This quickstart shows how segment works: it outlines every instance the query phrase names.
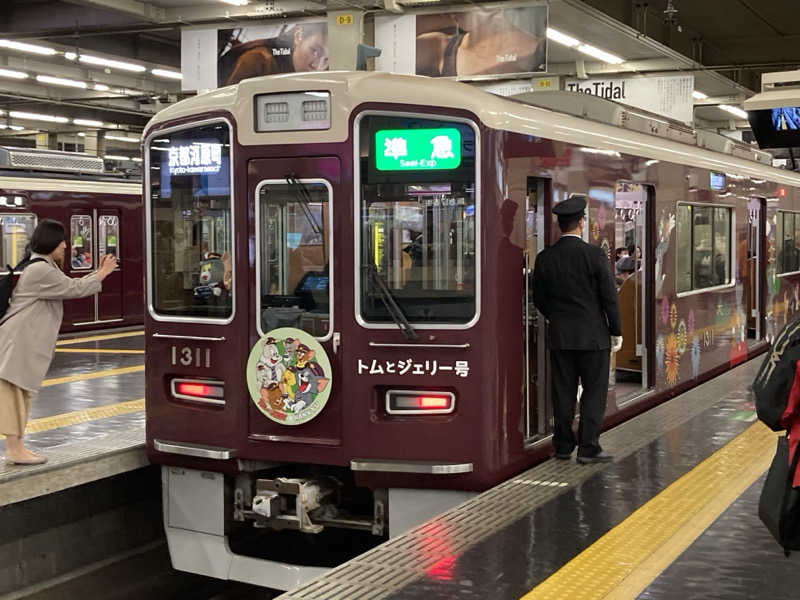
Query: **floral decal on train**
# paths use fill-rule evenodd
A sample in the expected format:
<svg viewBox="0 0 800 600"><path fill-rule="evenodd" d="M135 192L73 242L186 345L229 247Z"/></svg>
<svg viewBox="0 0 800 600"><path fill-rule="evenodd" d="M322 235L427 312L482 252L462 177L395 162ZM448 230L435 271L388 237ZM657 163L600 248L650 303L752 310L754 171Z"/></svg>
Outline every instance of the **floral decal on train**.
<svg viewBox="0 0 800 600"><path fill-rule="evenodd" d="M332 372L330 362L325 351L316 339L303 330L292 328L279 328L268 332L252 348L247 364L247 382L251 397L257 408L270 419L283 425L299 425L314 419L324 408L331 392Z"/></svg>

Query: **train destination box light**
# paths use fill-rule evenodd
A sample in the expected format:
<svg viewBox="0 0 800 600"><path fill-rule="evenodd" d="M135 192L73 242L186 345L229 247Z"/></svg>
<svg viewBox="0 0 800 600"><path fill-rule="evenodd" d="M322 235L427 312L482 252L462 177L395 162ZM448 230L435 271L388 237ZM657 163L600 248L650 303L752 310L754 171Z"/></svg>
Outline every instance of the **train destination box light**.
<svg viewBox="0 0 800 600"><path fill-rule="evenodd" d="M375 132L376 152L376 168L381 171L432 170L455 169L461 164L461 132L455 128L433 128L429 129L381 130Z"/></svg>

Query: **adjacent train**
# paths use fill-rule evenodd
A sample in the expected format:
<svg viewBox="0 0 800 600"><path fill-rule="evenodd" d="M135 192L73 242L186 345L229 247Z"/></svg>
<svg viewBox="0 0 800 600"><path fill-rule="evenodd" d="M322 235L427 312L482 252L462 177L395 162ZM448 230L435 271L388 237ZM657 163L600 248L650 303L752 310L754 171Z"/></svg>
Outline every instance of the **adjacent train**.
<svg viewBox="0 0 800 600"><path fill-rule="evenodd" d="M615 273L623 318L624 347L613 356L606 427L621 422L767 349L769 336L798 310L800 296L800 176L770 167L770 157L743 144L592 97L556 92L501 98L453 81L363 72L261 77L177 103L158 114L147 127L145 144L147 448L151 461L163 465L164 515L172 562L179 569L288 589L327 566L313 549L330 545L340 553L387 538L549 457L552 419L548 395L547 325L532 305L530 281L537 253L559 237L551 207L575 193L588 196L586 241L604 248ZM616 261L623 247L629 260Z"/></svg>
<svg viewBox="0 0 800 600"><path fill-rule="evenodd" d="M77 278L92 271L103 254L116 254L120 266L104 282L102 291L96 295L64 303L63 333L142 324L144 315L143 286L141 181L104 173L103 159L74 153L18 148L0 147L0 268L6 272L22 260L38 219L54 218L65 224L70 250L62 269L69 275Z"/></svg>

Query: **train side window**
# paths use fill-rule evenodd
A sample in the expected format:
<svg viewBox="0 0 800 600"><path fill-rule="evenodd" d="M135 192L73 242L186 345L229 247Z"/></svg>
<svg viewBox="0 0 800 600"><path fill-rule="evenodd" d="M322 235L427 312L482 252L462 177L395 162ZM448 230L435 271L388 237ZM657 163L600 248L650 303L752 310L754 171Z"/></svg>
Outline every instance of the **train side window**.
<svg viewBox="0 0 800 600"><path fill-rule="evenodd" d="M260 292L259 297L259 330L262 335L279 327L293 327L301 329L318 338L325 338L330 334L331 292L329 265L331 246L331 189L327 183L319 180L265 181L259 188L257 210L257 249Z"/></svg>
<svg viewBox="0 0 800 600"><path fill-rule="evenodd" d="M784 211L778 211L777 215L776 224L777 266L777 272L780 274L794 273L800 271L800 213Z"/></svg>
<svg viewBox="0 0 800 600"><path fill-rule="evenodd" d="M92 217L89 215L73 215L70 220L71 268L74 270L88 270L92 268L93 262L93 244Z"/></svg>
<svg viewBox="0 0 800 600"><path fill-rule="evenodd" d="M107 254L114 255L118 260L120 259L119 248L119 218L115 215L100 215L98 222L99 252L100 256Z"/></svg>
<svg viewBox="0 0 800 600"><path fill-rule="evenodd" d="M732 211L731 207L720 207L705 205L680 204L678 208L677 229L678 244L677 259L677 292L688 292L731 284L731 245Z"/></svg>
<svg viewBox="0 0 800 600"><path fill-rule="evenodd" d="M32 214L0 214L0 270L6 272L5 265L16 266L24 258L29 242L37 221L36 216Z"/></svg>

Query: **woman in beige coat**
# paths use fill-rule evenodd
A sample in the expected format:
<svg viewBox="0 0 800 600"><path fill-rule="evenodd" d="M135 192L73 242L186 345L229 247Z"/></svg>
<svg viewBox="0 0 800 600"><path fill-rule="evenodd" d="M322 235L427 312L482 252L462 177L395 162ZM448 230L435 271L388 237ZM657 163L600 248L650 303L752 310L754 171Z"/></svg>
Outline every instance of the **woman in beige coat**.
<svg viewBox="0 0 800 600"><path fill-rule="evenodd" d="M104 256L97 271L82 278L72 278L64 274L59 265L63 264L66 245L64 226L57 221L46 219L38 224L31 238L32 259L44 259L25 268L14 289L8 310L0 323L0 430L7 438L5 459L7 464L40 464L46 462L46 457L38 455L25 448L22 441L33 395L38 391L52 360L63 315L63 300L89 296L101 291L101 281L116 268L116 257L109 255Z"/></svg>

